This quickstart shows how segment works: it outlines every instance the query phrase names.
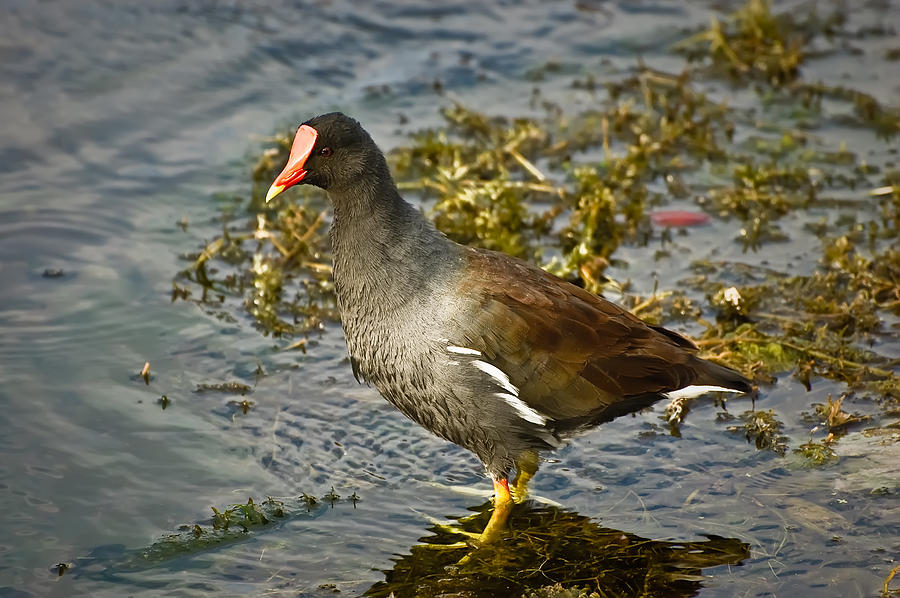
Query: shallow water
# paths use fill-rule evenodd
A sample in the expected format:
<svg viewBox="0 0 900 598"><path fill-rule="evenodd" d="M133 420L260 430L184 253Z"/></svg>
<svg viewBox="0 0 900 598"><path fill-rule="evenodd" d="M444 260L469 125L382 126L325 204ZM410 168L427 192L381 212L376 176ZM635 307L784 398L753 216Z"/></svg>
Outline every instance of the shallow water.
<svg viewBox="0 0 900 598"><path fill-rule="evenodd" d="M415 426L351 376L339 325L328 326L303 355L259 334L247 317L230 324L190 303L170 303L173 274L185 266L178 254L194 250L221 229L215 192L247 192L248 153L276 128L334 108L356 115L386 149L403 142L408 132L439 122L437 108L454 98L487 112L527 113L532 70L552 59L562 66L541 83L542 93L573 106L586 100L568 85L572 76L630 68L638 55L657 68L681 68L665 48L688 27L709 22L709 6L700 2L456 3L368 3L364 10L349 2L4 2L0 24L0 449L0 596L309 595L362 594L429 532L430 519L455 519L482 505L491 491L474 457ZM716 419L717 406L703 401L694 407L678 439L668 434L661 408L602 427L554 454L534 481L533 492L600 526L655 541L692 542L713 535L748 543L750 552L740 566L704 566L697 590L703 596L873 596L900 555L899 443L884 447L859 435L840 442L841 462L828 468L804 469L796 458L758 451ZM712 257L802 272L815 267L820 243L791 218L783 224L792 241L747 254L720 223L690 232L668 262L652 263L646 247L620 250L632 268L616 274L649 291L655 275L666 289L687 274L690 258ZM290 514L235 541L137 566L140 554L164 533L208 519L211 507L270 496L323 495L333 487L344 499ZM859 42L867 51L814 62L803 74L863 88L885 102L899 97L900 63L880 59L893 38ZM843 389L827 380L814 381L811 397L798 381L786 377L762 393L758 406L793 415ZM248 383L254 408L246 415L229 403L240 396L194 390L199 383ZM859 24L900 23L900 5L872 2L852 16ZM886 147L874 135L835 126L824 133L857 149ZM808 423L787 417L785 432L794 446L808 437ZM149 387L136 375L145 361L152 363ZM75 567L61 578L51 568L60 561ZM753 105L746 91L731 98L736 105ZM540 501L521 514L541 518ZM878 408L862 402L853 409L875 414ZM156 402L162 394L174 401L165 411ZM45 277L46 269L62 269L62 277ZM731 403L733 414L750 407Z"/></svg>

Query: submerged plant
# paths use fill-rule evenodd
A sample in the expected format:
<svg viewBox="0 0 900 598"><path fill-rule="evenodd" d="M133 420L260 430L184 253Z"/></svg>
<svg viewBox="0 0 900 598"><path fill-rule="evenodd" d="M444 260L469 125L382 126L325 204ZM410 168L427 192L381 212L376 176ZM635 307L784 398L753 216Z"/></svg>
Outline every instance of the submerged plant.
<svg viewBox="0 0 900 598"><path fill-rule="evenodd" d="M802 456L806 462L811 466L820 466L835 462L839 459L838 458L832 447L830 442L822 441L818 442L811 439L808 442L800 445L794 451Z"/></svg>
<svg viewBox="0 0 900 598"><path fill-rule="evenodd" d="M745 411L740 415L743 425L735 425L727 427L729 431L743 433L748 441L753 442L758 450L768 450L780 455L786 454L787 446L787 439L782 433L783 424L778 420L773 410L765 411Z"/></svg>

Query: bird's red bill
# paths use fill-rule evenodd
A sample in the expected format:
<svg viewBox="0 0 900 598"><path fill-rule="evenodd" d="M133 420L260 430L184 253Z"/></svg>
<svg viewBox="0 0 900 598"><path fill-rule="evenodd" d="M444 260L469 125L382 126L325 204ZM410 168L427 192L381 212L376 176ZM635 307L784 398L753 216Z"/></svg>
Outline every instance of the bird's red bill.
<svg viewBox="0 0 900 598"><path fill-rule="evenodd" d="M268 191L266 199L267 202L288 188L300 182L308 172L303 168L315 145L318 134L315 129L307 125L300 125L293 141L291 151L286 165L282 172L278 175Z"/></svg>

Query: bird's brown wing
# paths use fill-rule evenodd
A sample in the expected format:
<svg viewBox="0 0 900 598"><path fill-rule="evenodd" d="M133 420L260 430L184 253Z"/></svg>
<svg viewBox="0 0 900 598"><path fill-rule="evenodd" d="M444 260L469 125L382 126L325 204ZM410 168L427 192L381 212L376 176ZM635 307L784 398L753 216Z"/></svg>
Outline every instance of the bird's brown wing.
<svg viewBox="0 0 900 598"><path fill-rule="evenodd" d="M472 298L457 326L460 336L452 342L480 351L494 365L502 370L519 390L519 398L538 412L557 420L583 417L597 413L631 397L674 390L691 384L696 378L695 344L673 332L649 325L618 306L532 266L503 254L481 250L467 251L468 266L460 284L460 296Z"/></svg>

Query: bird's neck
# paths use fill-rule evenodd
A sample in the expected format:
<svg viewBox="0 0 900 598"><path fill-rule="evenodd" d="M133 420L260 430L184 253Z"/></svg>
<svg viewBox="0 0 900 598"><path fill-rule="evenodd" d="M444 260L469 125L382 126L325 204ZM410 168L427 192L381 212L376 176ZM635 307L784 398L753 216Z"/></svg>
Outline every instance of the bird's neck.
<svg viewBox="0 0 900 598"><path fill-rule="evenodd" d="M387 179L374 179L360 182L349 189L328 191L334 209L334 216L331 229L334 263L334 280L343 311L378 310L391 311L430 290L458 264L456 246L441 233L414 207L401 198L389 174Z"/></svg>

